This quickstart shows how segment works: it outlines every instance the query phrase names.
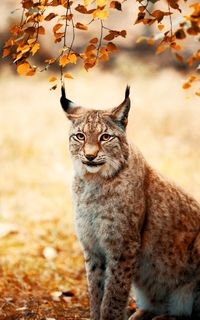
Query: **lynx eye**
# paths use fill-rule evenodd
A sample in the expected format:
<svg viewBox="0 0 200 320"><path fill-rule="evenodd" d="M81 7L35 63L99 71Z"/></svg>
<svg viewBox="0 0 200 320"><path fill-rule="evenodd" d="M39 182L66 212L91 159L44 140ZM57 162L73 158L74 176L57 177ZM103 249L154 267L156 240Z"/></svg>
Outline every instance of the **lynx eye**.
<svg viewBox="0 0 200 320"><path fill-rule="evenodd" d="M85 135L82 133L78 133L75 135L78 140L83 141L85 140Z"/></svg>
<svg viewBox="0 0 200 320"><path fill-rule="evenodd" d="M106 134L102 134L100 138L100 141L107 141L112 140L110 139L114 137L110 135L105 133Z"/></svg>

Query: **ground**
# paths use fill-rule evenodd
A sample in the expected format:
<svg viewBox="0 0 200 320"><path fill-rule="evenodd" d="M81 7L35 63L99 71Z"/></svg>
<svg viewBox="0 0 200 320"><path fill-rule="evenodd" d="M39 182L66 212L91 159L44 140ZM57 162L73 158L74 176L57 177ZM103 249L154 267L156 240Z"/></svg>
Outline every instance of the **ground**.
<svg viewBox="0 0 200 320"><path fill-rule="evenodd" d="M73 211L70 187L73 175L72 166L68 150L67 134L69 125L59 104L60 91L49 91L48 74L41 74L35 78L25 78L16 76L11 73L10 68L1 69L0 83L1 87L0 144L0 161L1 165L0 182L0 320L23 319L40 320L89 319L87 290L83 259L80 246L76 238L73 223ZM155 68L154 64L149 65L121 56L114 70L97 69L89 74L79 69L74 71L75 80L70 80L66 87L69 98L82 105L100 108L115 106L123 100L126 83L130 84L132 104L128 128L128 136L141 150L149 162L160 171L174 180L197 198L200 199L199 189L200 183L199 116L200 118L199 98L181 89L181 80L185 76L171 69Z"/></svg>

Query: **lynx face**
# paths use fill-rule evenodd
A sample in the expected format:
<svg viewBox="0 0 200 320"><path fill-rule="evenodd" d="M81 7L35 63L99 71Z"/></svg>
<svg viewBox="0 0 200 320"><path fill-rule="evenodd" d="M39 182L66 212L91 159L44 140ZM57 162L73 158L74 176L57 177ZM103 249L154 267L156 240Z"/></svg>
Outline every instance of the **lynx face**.
<svg viewBox="0 0 200 320"><path fill-rule="evenodd" d="M105 111L99 110L90 110L78 107L70 101L66 99L64 89L62 91L63 94L61 100L61 104L72 124L70 130L69 143L70 151L73 159L74 167L77 173L81 175L87 173L93 174L98 173L105 177L111 177L128 161L128 144L126 140L125 129L126 128L128 112L130 107L129 92L129 88L127 87L125 99L121 105L114 109Z"/></svg>

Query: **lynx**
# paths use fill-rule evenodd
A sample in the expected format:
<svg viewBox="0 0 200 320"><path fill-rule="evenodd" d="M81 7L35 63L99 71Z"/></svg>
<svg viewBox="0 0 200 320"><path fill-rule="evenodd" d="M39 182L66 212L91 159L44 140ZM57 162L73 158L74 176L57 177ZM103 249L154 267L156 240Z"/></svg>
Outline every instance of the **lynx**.
<svg viewBox="0 0 200 320"><path fill-rule="evenodd" d="M127 316L126 311L127 301L133 289L137 310L128 320L149 319L157 320L189 318L200 319L200 205L190 196L181 189L158 173L148 164L138 149L127 142L126 131L130 106L129 87L126 88L124 101L118 106L112 109L104 110L86 109L78 106L66 98L64 87L62 87L61 105L71 123L69 138L69 146L75 170L73 189L74 200L76 215L76 225L78 237L82 246L86 268L90 298L91 320L125 320Z"/></svg>

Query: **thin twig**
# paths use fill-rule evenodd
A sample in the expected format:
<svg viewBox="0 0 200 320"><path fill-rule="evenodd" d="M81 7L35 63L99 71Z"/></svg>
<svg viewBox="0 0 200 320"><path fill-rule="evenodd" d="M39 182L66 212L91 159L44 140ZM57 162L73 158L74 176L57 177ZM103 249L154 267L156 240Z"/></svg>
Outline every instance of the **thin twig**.
<svg viewBox="0 0 200 320"><path fill-rule="evenodd" d="M99 44L98 45L97 50L95 63L96 63L99 56L99 52L101 47L103 36L103 32L104 26L102 20L100 20L101 29L100 32Z"/></svg>
<svg viewBox="0 0 200 320"><path fill-rule="evenodd" d="M76 34L75 33L75 26L72 13L71 6L69 7L70 13L72 16L71 22L72 24L72 39L69 49L68 55L69 55L73 47L73 46L75 39Z"/></svg>
<svg viewBox="0 0 200 320"><path fill-rule="evenodd" d="M170 13L169 17L170 25L170 34L172 38L173 35L173 27L171 13L170 6L168 2L168 12Z"/></svg>
<svg viewBox="0 0 200 320"><path fill-rule="evenodd" d="M20 27L22 27L23 23L24 16L25 8L23 8L20 22Z"/></svg>
<svg viewBox="0 0 200 320"><path fill-rule="evenodd" d="M66 42L67 30L68 25L67 20L67 18L70 6L69 0L67 0L67 6L65 15L66 19L64 31L63 42L63 50L66 46ZM63 68L64 67L60 66L60 80L62 84L63 82ZM62 56L62 53L61 54Z"/></svg>

